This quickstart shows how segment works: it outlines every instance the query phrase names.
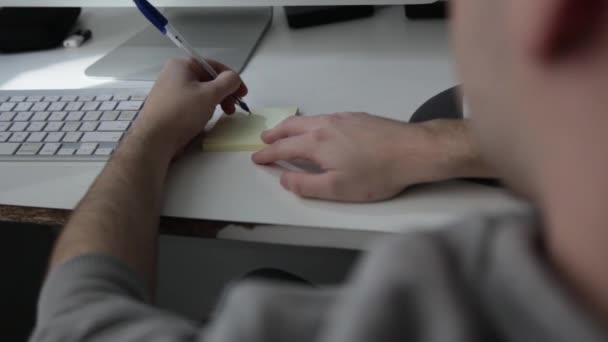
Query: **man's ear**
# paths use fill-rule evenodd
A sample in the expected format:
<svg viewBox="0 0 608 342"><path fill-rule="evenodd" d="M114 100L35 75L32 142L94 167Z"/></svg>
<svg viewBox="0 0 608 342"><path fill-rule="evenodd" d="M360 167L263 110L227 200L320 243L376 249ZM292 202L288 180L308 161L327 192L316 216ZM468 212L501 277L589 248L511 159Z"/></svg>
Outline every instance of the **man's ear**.
<svg viewBox="0 0 608 342"><path fill-rule="evenodd" d="M604 0L540 0L546 2L544 6L540 6L549 13L540 14L541 22L536 26L537 32L533 42L535 54L539 57L546 61L554 61L573 53L582 48L592 40L597 37L602 25L608 24L603 21L606 16L605 11L608 7L608 1Z"/></svg>

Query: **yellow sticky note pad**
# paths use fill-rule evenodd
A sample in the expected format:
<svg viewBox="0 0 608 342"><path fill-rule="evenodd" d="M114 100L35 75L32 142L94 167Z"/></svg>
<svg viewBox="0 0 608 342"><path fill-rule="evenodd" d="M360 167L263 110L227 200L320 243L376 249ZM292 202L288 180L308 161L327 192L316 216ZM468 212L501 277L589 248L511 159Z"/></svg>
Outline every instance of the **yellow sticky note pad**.
<svg viewBox="0 0 608 342"><path fill-rule="evenodd" d="M270 108L255 110L249 115L238 112L231 116L222 116L215 125L205 136L203 140L203 151L212 152L223 152L256 151L262 149L265 145L261 138L261 133L266 130L274 127L285 119L291 116L296 115L298 111L298 107L286 107L284 108Z"/></svg>

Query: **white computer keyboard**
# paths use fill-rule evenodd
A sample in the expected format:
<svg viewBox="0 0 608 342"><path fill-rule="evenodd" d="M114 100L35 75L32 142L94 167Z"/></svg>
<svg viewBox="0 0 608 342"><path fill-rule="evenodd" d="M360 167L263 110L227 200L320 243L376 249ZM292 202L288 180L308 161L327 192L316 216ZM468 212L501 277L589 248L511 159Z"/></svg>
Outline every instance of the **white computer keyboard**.
<svg viewBox="0 0 608 342"><path fill-rule="evenodd" d="M83 90L29 91L0 91L0 161L26 161L30 160L65 161L91 161L106 160L114 151L138 115L145 101L147 92L144 90L89 89Z"/></svg>

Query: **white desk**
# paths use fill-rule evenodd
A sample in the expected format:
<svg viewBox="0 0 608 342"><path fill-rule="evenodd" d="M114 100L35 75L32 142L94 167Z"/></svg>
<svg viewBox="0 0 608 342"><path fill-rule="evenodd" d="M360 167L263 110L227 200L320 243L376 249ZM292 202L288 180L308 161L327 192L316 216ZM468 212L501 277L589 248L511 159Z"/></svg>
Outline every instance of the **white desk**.
<svg viewBox="0 0 608 342"><path fill-rule="evenodd" d="M247 101L253 105L273 106L299 105L303 114L313 114L355 110L406 120L424 101L456 83L451 66L446 23L440 21L410 22L405 19L402 7L386 7L380 9L375 17L353 22L294 31L288 29L281 9L277 9L273 24L242 76L252 91ZM172 216L272 223L281 225L261 226L253 230L232 227L220 232L220 238L332 246L361 246L371 235L433 226L456 219L468 213L519 210L524 206L502 191L471 184L453 183L418 189L390 202L367 205L342 204L303 200L283 191L279 185L277 171L251 165L242 167L249 154L236 154L230 157L200 156L177 164L169 181L166 205L162 213ZM93 62L143 28L147 24L134 9L88 9L82 16L83 25L93 30L95 39L81 48L15 55L0 55L0 89L51 89L93 87L150 87L146 82L116 82L86 78L83 71ZM75 186L60 197L34 200L20 191L11 192L11 174L29 172L34 179L42 176L35 166L26 169L22 164L0 163L0 204L33 205L58 208L72 208L102 166L73 164L68 170L64 165L55 165L59 170L66 170L66 179L41 180L32 184L42 193L56 193L66 186ZM231 200L229 194L240 191L253 202L271 195L277 206L274 210L252 206L237 207L241 210L235 217L226 217L226 203ZM230 187L231 181L206 179L192 183L192 179L207 172L218 172L217 165L230 165L243 169L230 176L236 179L254 178L256 186ZM199 195L204 192L213 193L216 200L201 203ZM319 228L283 227L295 222L299 225L328 227ZM270 222L265 218L275 214L280 216ZM196 200L186 203L183 199L190 196ZM349 217L353 224L345 225L345 217Z"/></svg>

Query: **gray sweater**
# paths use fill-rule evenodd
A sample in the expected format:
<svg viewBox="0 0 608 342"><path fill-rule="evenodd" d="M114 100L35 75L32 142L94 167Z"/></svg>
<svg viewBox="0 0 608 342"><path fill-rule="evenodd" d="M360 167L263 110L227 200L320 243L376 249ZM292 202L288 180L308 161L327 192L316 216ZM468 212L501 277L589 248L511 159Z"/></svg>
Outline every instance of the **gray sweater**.
<svg viewBox="0 0 608 342"><path fill-rule="evenodd" d="M70 261L52 273L46 281L40 298L37 326L30 341L250 341L254 342L297 341L353 342L366 341L453 341L457 342L488 341L608 341L607 327L594 319L561 284L544 257L535 221L529 217L476 218L438 231L398 235L379 241L343 288L316 289L256 282L241 283L228 291L214 321L202 329L195 323L149 305L149 295L136 275L120 262L108 257L92 255Z"/></svg>

